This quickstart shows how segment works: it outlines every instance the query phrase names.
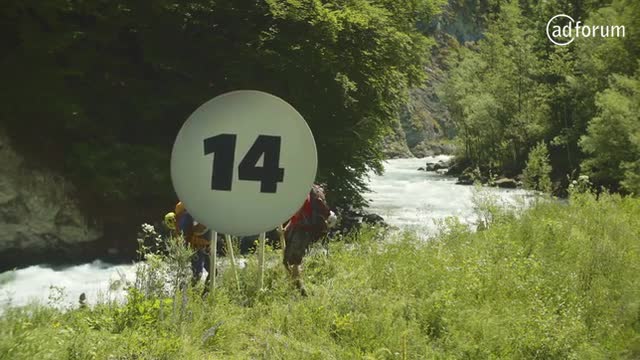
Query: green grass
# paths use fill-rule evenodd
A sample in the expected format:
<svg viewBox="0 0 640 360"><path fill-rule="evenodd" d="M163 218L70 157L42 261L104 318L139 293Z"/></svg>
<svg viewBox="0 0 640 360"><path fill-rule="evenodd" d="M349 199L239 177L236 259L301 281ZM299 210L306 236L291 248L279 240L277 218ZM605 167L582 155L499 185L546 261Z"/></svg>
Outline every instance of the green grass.
<svg viewBox="0 0 640 360"><path fill-rule="evenodd" d="M133 291L128 305L103 304L91 309L77 309L65 313L39 306L8 310L0 320L0 359L496 359L632 359L640 357L640 200L604 194L599 200L588 194L575 196L569 203L542 202L520 215L495 212L487 229L474 234L455 221L449 222L444 233L426 244L407 234L384 246L373 229L356 240L331 244L329 257L315 252L306 259L305 280L311 295L305 299L296 294L279 263L280 252L269 251L266 258L274 264L265 272L266 291L258 291L256 283L257 269L255 256L240 274L242 289L238 293L230 271L224 271L214 298L204 302L189 292L182 319L172 305L172 300L147 299ZM215 334L203 340L205 332L216 325Z"/></svg>

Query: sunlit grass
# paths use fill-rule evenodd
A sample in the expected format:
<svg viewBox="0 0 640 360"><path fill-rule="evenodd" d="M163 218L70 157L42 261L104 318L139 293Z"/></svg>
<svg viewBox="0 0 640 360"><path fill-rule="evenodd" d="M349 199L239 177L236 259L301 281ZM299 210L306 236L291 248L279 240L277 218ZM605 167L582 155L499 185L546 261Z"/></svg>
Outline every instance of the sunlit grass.
<svg viewBox="0 0 640 360"><path fill-rule="evenodd" d="M231 271L224 269L213 297L202 300L199 287L185 295L159 298L131 290L128 305L107 304L65 312L38 306L7 310L0 320L0 358L5 359L428 359L534 359L640 358L640 200L610 195L575 195L569 204L541 201L518 216L494 208L491 202L477 202L489 224L488 229L476 232L453 219L448 220L441 235L425 243L409 233L395 235L398 239L382 242L376 229L367 230L358 237L330 243L328 255L316 250L306 258L304 275L310 297L301 298L286 278L279 251L267 249L267 267L264 279L265 290L258 289L258 266L256 256L249 257L246 267L240 271L241 291L237 290ZM174 310L173 301L184 304L184 311Z"/></svg>

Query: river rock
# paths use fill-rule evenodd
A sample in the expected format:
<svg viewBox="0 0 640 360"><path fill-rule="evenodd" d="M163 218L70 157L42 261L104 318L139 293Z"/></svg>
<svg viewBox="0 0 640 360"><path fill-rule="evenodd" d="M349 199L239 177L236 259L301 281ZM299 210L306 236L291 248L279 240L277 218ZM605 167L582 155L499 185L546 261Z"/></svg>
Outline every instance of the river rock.
<svg viewBox="0 0 640 360"><path fill-rule="evenodd" d="M459 176L457 181L456 184L461 185L473 185L474 183L474 181L469 177L464 175L460 175L462 176Z"/></svg>
<svg viewBox="0 0 640 360"><path fill-rule="evenodd" d="M466 168L458 178L456 184L465 185L473 185L476 181L483 182L482 174L480 172L477 168L473 169L469 167L470 168Z"/></svg>
<svg viewBox="0 0 640 360"><path fill-rule="evenodd" d="M517 181L513 179L509 178L500 178L494 182L495 186L502 188L509 188L514 189L512 188L517 188Z"/></svg>
<svg viewBox="0 0 640 360"><path fill-rule="evenodd" d="M347 234L356 231L356 232L360 230L364 224L365 224L387 228L390 226L385 221L383 217L377 214L369 213L360 210L349 208L340 208L336 209L339 220L338 224L330 232L330 236L334 236L338 234Z"/></svg>
<svg viewBox="0 0 640 360"><path fill-rule="evenodd" d="M38 261L55 260L54 257L66 255L73 258L72 253L83 250L83 245L87 245L100 239L103 233L100 224L91 223L83 214L76 199L73 185L60 176L46 171L31 167L26 162L12 147L7 135L0 128L0 162L2 169L0 173L0 232L0 270L6 270L15 266L24 265Z"/></svg>
<svg viewBox="0 0 640 360"><path fill-rule="evenodd" d="M445 169L449 168L450 164L451 164L450 161L440 160L437 162L427 162L426 165L426 171L437 171L441 169Z"/></svg>
<svg viewBox="0 0 640 360"><path fill-rule="evenodd" d="M426 139L414 146L412 146L412 142L408 141L409 146L413 154L418 157L426 157L442 155L452 155L455 151L455 146L448 144L444 143L440 143L436 140L428 140Z"/></svg>
<svg viewBox="0 0 640 360"><path fill-rule="evenodd" d="M436 173L440 175L445 175L447 174L449 169L447 168L441 168L437 170Z"/></svg>
<svg viewBox="0 0 640 360"><path fill-rule="evenodd" d="M362 222L370 225L374 225L386 227L388 226L382 216L375 214L365 214L362 218Z"/></svg>
<svg viewBox="0 0 640 360"><path fill-rule="evenodd" d="M435 152L428 148L424 143L420 143L420 144L411 149L411 150L414 155L414 156L422 158L423 157L431 157L435 156Z"/></svg>
<svg viewBox="0 0 640 360"><path fill-rule="evenodd" d="M448 162L440 161L438 163L434 165L434 171L438 171L442 169L448 169L449 165L449 163Z"/></svg>
<svg viewBox="0 0 640 360"><path fill-rule="evenodd" d="M420 167L419 169L418 167L418 171L425 171L425 168L424 167Z"/></svg>
<svg viewBox="0 0 640 360"><path fill-rule="evenodd" d="M467 169L468 165L463 162L463 161L459 159L454 157L450 161L448 174L451 175L455 176L459 176L462 174L465 169Z"/></svg>

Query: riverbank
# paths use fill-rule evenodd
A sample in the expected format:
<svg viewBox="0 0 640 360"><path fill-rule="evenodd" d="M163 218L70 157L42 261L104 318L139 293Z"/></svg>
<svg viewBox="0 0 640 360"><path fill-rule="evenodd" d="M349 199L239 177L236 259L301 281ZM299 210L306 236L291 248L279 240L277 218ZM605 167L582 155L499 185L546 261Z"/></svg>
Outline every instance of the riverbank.
<svg viewBox="0 0 640 360"><path fill-rule="evenodd" d="M372 192L366 195L371 201L370 212L381 215L389 225L411 231L424 240L434 235L439 231L438 224L448 217L455 216L474 230L479 219L475 209L474 201L482 193L494 196L502 206L519 209L523 208L523 204L531 199L531 193L521 190L486 188L479 192L474 187L457 185L455 178L417 171L417 167L428 161L448 160L447 156L389 160L384 163L385 173L379 176L372 173L369 183ZM0 274L0 305L9 301L14 305L24 305L33 300L38 300L46 304L52 287L65 289L61 300L65 304L75 304L80 294L85 292L90 302L95 301L99 293L106 294L111 282L121 278L121 273L130 281L133 275L132 259L121 261L110 261L78 258L76 263L69 263L64 266L51 266L44 263ZM135 230L129 237L129 242L136 245Z"/></svg>
<svg viewBox="0 0 640 360"><path fill-rule="evenodd" d="M582 358L637 358L640 354L640 306L638 302L640 259L640 200L603 194L598 201L593 195L578 195L567 204L542 201L520 215L498 210L489 203L482 207L490 220L487 230L475 232L456 222L450 222L443 233L427 243L407 234L384 244L374 232L346 242L330 243L329 257L318 252L308 256L305 277L311 296L303 299L296 294L279 266L268 268L265 276L266 292L256 290L256 257L250 258L246 271L241 272L242 291L238 292L229 272L225 272L215 298L209 303L189 294L181 313L182 301L174 308L171 303L130 297L128 306L109 304L62 313L43 306L9 310L0 320L0 358L24 359L41 358L151 359L290 358L308 357L322 359L365 358L540 358L553 359ZM278 259L279 252L268 252L267 259Z"/></svg>

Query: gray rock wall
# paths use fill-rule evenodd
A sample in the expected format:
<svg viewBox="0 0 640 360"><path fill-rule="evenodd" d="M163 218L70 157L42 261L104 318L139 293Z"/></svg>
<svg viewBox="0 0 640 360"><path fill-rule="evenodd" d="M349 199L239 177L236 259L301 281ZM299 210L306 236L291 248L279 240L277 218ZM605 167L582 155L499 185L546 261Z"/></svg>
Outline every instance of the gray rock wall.
<svg viewBox="0 0 640 360"><path fill-rule="evenodd" d="M414 157L407 145L406 138L406 134L405 134L400 121L395 121L393 125L393 132L387 136L384 140L383 146L384 150L385 157L389 159L400 158L409 158Z"/></svg>
<svg viewBox="0 0 640 360"><path fill-rule="evenodd" d="M83 214L74 197L74 188L70 183L60 176L29 167L24 160L12 147L9 137L0 128L0 255L22 256L27 258L33 254L41 254L67 252L75 246L95 241L101 238L103 234L101 227L97 224L91 224Z"/></svg>
<svg viewBox="0 0 640 360"><path fill-rule="evenodd" d="M432 53L430 66L425 69L427 80L422 86L410 90L408 102L401 110L399 116L400 127L393 126L393 134L389 135L385 144L385 153L388 158L398 157L398 149L409 150L408 156L400 157L423 157L444 154L450 155L456 151L450 140L455 136L454 126L451 120L448 110L440 97L439 89L446 80L446 73L443 62L448 44L448 37L441 35L444 39L438 40L438 45Z"/></svg>

